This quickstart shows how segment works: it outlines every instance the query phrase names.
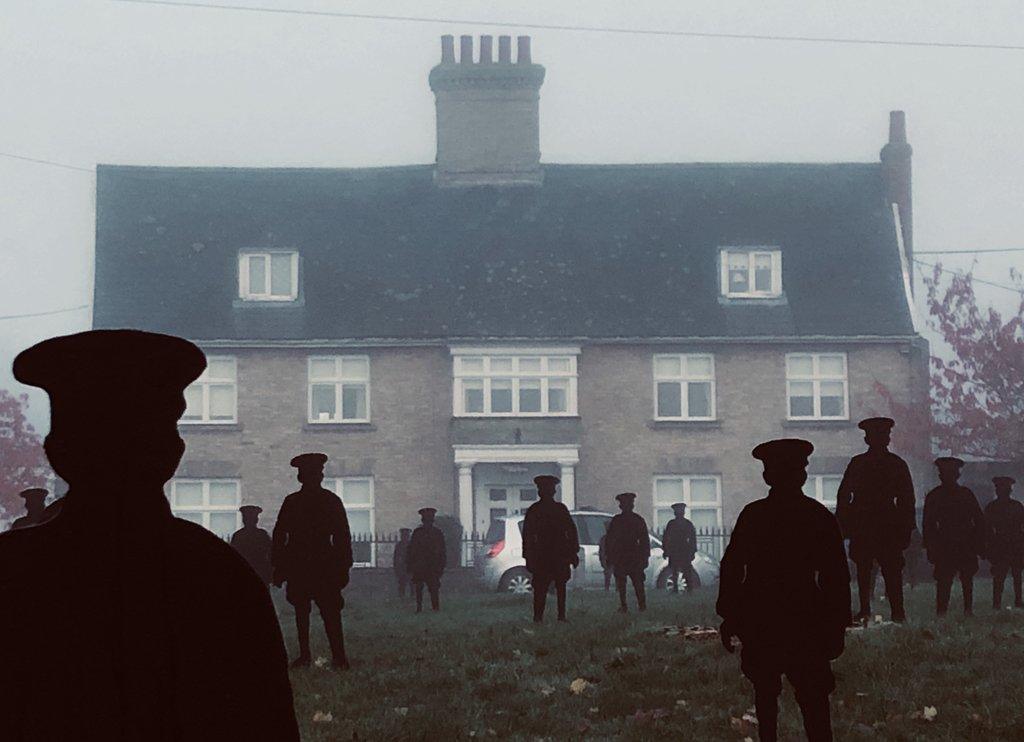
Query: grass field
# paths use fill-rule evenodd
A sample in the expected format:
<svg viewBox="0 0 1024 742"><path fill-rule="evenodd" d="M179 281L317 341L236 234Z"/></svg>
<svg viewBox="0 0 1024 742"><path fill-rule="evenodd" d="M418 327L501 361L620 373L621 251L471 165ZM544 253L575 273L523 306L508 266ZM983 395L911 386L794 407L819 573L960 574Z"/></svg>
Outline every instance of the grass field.
<svg viewBox="0 0 1024 742"><path fill-rule="evenodd" d="M364 592L348 595L344 619L352 669L344 674L316 667L291 672L303 740L400 739L623 739L730 740L757 739L756 728L741 718L752 704L751 688L740 674L737 655L726 655L717 640L693 641L664 631L664 626L717 625L713 610L715 587L693 596L653 594L647 613L616 614L614 593L575 591L569 594L569 624L532 624L527 598L490 594L444 594L442 613L415 615L410 602ZM834 725L839 740L1019 740L1024 738L1024 611L991 611L989 582L977 581L975 618L933 618L934 590L927 584L907 594L910 620L905 626L886 625L850 633L845 654L834 664L839 690L832 696ZM802 739L798 710L788 686L782 697L780 732L782 739ZM319 619L313 618L314 655L328 655ZM287 608L281 616L290 653L294 653L292 613ZM924 707L935 707L934 720L925 720ZM960 608L956 590L951 613Z"/></svg>

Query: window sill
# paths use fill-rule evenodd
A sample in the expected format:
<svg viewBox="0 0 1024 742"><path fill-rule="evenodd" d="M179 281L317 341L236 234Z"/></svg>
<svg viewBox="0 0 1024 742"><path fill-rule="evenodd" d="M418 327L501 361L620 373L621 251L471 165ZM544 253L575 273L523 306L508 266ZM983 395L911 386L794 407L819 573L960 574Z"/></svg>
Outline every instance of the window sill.
<svg viewBox="0 0 1024 742"><path fill-rule="evenodd" d="M782 421L782 428L788 428L825 429L838 429L850 427L852 423L848 417L841 419L786 419Z"/></svg>
<svg viewBox="0 0 1024 742"><path fill-rule="evenodd" d="M453 419L490 420L540 420L563 419L580 419L579 414L567 414L563 413L545 414L499 413L496 414L464 413L453 414Z"/></svg>
<svg viewBox="0 0 1024 742"><path fill-rule="evenodd" d="M241 432L243 429L240 423L236 422L227 423L209 422L179 422L178 426L179 432L186 433L206 433L229 432Z"/></svg>
<svg viewBox="0 0 1024 742"><path fill-rule="evenodd" d="M307 422L303 426L303 431L308 432L319 431L336 433L339 432L374 432L377 430L376 426L369 422Z"/></svg>
<svg viewBox="0 0 1024 742"><path fill-rule="evenodd" d="M764 296L733 296L719 295L718 300L719 304L726 305L786 305L788 301L784 293L780 295Z"/></svg>
<svg viewBox="0 0 1024 742"><path fill-rule="evenodd" d="M656 420L648 421L648 427L653 430L685 429L694 430L714 430L721 429L722 425L720 420Z"/></svg>
<svg viewBox="0 0 1024 742"><path fill-rule="evenodd" d="M233 308L258 309L301 308L305 307L305 300L302 295L294 299L247 299L235 298L232 304Z"/></svg>

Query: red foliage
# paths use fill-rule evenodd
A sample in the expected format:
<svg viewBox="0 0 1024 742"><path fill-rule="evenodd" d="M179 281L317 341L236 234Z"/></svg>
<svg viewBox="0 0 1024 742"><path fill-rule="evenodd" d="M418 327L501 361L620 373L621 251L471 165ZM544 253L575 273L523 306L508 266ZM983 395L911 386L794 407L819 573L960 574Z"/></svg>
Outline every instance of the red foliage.
<svg viewBox="0 0 1024 742"><path fill-rule="evenodd" d="M27 395L16 396L4 389L0 389L0 517L9 517L20 514L23 507L21 499L17 496L20 491L29 487L47 486L47 478L51 475L42 444L42 438L27 421L25 413L28 403Z"/></svg>

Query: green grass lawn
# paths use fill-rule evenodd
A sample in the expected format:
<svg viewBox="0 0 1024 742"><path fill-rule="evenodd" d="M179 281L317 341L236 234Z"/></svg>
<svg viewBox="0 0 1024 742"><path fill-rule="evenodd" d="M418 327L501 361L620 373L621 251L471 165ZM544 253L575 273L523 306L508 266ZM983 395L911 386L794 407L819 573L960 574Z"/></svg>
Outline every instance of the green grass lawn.
<svg viewBox="0 0 1024 742"><path fill-rule="evenodd" d="M569 594L569 624L532 624L528 599L496 594L443 594L443 612L414 615L411 602L368 592L348 594L344 620L352 668L347 674L316 667L291 672L296 705L304 740L397 739L614 739L739 740L758 737L752 726L739 720L752 704L752 688L740 674L737 655L727 655L717 641L695 641L665 634L663 627L675 625L718 625L713 611L715 587L693 596L653 594L647 613L616 614L614 593L575 591ZM1024 611L991 611L989 581L976 581L976 618L933 618L933 588L926 584L907 594L910 622L849 633L845 654L834 665L839 688L832 697L835 729L839 740L1019 740L1024 738ZM782 739L801 739L799 713L788 686L782 697L780 732ZM313 613L314 656L328 655L320 621ZM290 654L295 652L292 613L288 608L281 615ZM920 717L925 706L938 710L932 722ZM569 687L579 677L587 683L577 694ZM333 716L331 721L313 721L317 712ZM955 590L951 614L960 608L959 593ZM875 608L888 617L885 602Z"/></svg>

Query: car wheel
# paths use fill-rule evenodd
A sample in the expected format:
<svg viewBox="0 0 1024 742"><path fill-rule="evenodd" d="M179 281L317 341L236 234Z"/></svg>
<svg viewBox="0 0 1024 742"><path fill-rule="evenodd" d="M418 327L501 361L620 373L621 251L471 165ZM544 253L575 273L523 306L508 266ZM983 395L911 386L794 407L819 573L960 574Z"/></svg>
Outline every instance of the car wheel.
<svg viewBox="0 0 1024 742"><path fill-rule="evenodd" d="M499 591L514 594L527 594L532 593L532 578L530 574L526 569L518 568L506 572L502 577L499 584Z"/></svg>

